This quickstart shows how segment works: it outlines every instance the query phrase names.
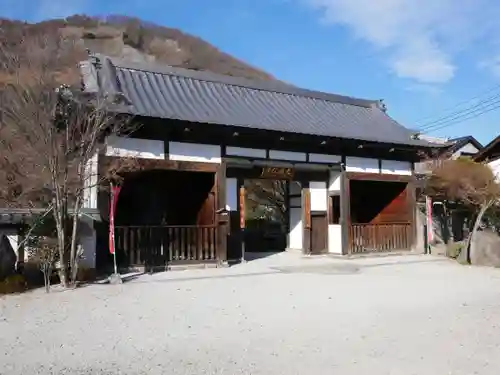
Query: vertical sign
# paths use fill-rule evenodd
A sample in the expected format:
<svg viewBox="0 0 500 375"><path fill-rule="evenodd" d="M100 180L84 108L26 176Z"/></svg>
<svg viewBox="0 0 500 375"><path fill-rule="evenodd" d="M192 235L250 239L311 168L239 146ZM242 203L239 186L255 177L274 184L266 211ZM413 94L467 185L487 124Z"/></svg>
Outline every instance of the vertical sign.
<svg viewBox="0 0 500 375"><path fill-rule="evenodd" d="M118 196L122 187L111 184L110 199L110 211L109 216L110 214L109 225L109 250L111 254L115 254L115 219L114 221L116 209Z"/></svg>
<svg viewBox="0 0 500 375"><path fill-rule="evenodd" d="M245 228L245 187L243 186L241 186L239 192L239 201L240 221L240 228L243 229Z"/></svg>
<svg viewBox="0 0 500 375"><path fill-rule="evenodd" d="M432 213L432 199L428 196L426 196L426 218L427 230L428 244L432 243L433 239L433 234Z"/></svg>

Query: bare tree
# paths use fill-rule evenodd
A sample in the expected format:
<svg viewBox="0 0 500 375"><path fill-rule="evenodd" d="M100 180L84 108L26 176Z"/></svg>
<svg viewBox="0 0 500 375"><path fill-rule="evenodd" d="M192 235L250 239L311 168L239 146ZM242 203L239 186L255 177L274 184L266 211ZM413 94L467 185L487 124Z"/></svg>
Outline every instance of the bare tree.
<svg viewBox="0 0 500 375"><path fill-rule="evenodd" d="M0 185L0 204L27 207L40 207L52 210L57 232L57 246L60 263L59 275L62 284L66 287L75 282L78 268L77 236L79 219L83 202L84 190L102 181L92 177L87 166L106 135L123 133L131 130L129 119L112 114L108 110L110 102L105 98L86 96L71 86L79 82L78 63L85 58L85 54L74 40L53 35L20 41L16 54L9 53L4 44L0 44L0 70L7 72L1 83L0 114L0 181L7 181Z"/></svg>
<svg viewBox="0 0 500 375"><path fill-rule="evenodd" d="M43 237L33 246L29 247L29 256L32 260L38 264L40 270L43 274L44 280L45 290L48 294L50 292L51 280L53 270L58 258L59 251L58 253L57 241L55 241L49 237Z"/></svg>
<svg viewBox="0 0 500 375"><path fill-rule="evenodd" d="M435 163L430 176L427 181L426 188L426 193L433 197L455 200L469 207L474 214L474 224L465 245L461 255L461 260L469 262L471 257L470 255L474 250L474 243L473 239L479 228L484 215L490 207L499 202L500 198L500 186L496 180L492 170L486 165L464 158L459 159L441 160Z"/></svg>
<svg viewBox="0 0 500 375"><path fill-rule="evenodd" d="M276 221L285 222L285 220L287 209L286 195L287 185L288 182L284 180L257 179L255 180L248 180L247 183L248 194L247 198L249 209L255 211L262 207L266 208L267 216L272 216Z"/></svg>

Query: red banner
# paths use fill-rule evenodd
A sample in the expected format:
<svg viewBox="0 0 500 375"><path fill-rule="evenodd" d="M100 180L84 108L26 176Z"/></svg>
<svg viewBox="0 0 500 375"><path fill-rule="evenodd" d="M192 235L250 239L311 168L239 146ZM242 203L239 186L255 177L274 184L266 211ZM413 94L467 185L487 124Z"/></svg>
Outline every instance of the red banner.
<svg viewBox="0 0 500 375"><path fill-rule="evenodd" d="M111 254L115 254L115 225L114 221L119 193L122 187L118 186L111 185L110 200L109 223L109 250Z"/></svg>
<svg viewBox="0 0 500 375"><path fill-rule="evenodd" d="M428 243L432 243L434 239L433 236L434 232L433 229L432 208L432 199L428 196L426 196L426 219L427 229Z"/></svg>

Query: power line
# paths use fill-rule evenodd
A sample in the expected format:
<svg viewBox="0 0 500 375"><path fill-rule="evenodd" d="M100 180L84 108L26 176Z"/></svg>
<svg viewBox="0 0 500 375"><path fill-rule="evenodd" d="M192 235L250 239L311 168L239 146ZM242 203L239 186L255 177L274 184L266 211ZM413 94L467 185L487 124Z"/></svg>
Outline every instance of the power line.
<svg viewBox="0 0 500 375"><path fill-rule="evenodd" d="M500 100L499 100L483 108L478 109L466 115L454 120L451 120L429 130L425 131L426 133L435 131L446 128L450 126L470 120L476 118L500 108Z"/></svg>
<svg viewBox="0 0 500 375"><path fill-rule="evenodd" d="M500 102L500 94L496 94L478 102L476 104L437 119L433 121L428 122L419 127L419 131L429 131L444 124L454 120L459 119L464 116L467 116L471 113L475 113L483 108L486 108L492 105L496 104Z"/></svg>
<svg viewBox="0 0 500 375"><path fill-rule="evenodd" d="M487 95L496 90L500 89L500 85L497 84L484 92L473 97L453 105L439 112L439 114L431 115L421 118L416 121L417 125L419 123L425 122L423 121L434 118L440 115L441 113L444 116L445 113L460 107L466 104L481 98Z"/></svg>

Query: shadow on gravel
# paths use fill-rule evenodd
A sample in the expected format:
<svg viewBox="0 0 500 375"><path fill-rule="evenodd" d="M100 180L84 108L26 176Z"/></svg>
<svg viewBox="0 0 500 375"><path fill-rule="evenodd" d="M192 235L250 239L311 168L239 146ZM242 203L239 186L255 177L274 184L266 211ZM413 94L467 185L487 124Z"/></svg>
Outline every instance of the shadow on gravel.
<svg viewBox="0 0 500 375"><path fill-rule="evenodd" d="M150 273L138 272L137 273L121 274L121 278L123 283L125 283L130 282L139 278L145 275L147 275ZM81 286L82 287L98 284L96 285L103 285L110 284L110 277L108 276L103 276L94 281L95 282L90 282L82 283Z"/></svg>
<svg viewBox="0 0 500 375"><path fill-rule="evenodd" d="M146 274L145 277L134 280L134 283L164 283L177 282L190 281L218 279L224 279L239 278L259 276L272 275L282 273L278 270L273 271L260 272L240 274L226 275L212 275L208 276L188 277L179 278L157 279L148 279Z"/></svg>
<svg viewBox="0 0 500 375"><path fill-rule="evenodd" d="M340 275L355 274L360 271L360 267L354 265L344 264L327 264L321 265L294 266L274 267L271 269L275 269L283 273L304 273L311 274L334 275Z"/></svg>
<svg viewBox="0 0 500 375"><path fill-rule="evenodd" d="M362 268L370 268L379 267L392 266L411 265L415 264L434 263L448 263L452 262L451 260L447 258L442 258L444 259L432 259L424 260L410 261L406 261L402 260L402 261L380 263L368 264L360 266Z"/></svg>

